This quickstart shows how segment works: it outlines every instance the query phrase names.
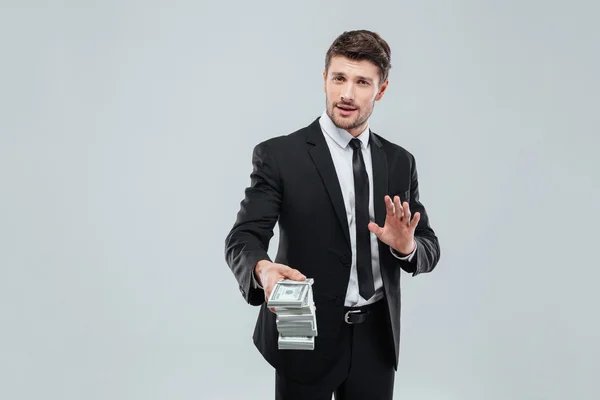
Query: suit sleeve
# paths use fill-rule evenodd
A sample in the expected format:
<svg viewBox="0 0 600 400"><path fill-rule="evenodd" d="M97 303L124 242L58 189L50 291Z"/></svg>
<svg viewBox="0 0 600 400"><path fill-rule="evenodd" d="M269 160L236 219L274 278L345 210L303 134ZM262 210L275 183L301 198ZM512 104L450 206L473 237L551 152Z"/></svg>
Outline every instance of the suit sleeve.
<svg viewBox="0 0 600 400"><path fill-rule="evenodd" d="M397 259L402 269L414 276L423 273L431 272L435 267L439 261L441 252L438 238L431 226L428 214L420 199L418 181L418 175L415 158L411 154L411 184L409 204L410 211L413 216L416 212L420 212L420 219L415 231L416 248L413 257L409 260Z"/></svg>
<svg viewBox="0 0 600 400"><path fill-rule="evenodd" d="M264 290L255 284L253 278L255 264L261 260L271 260L267 253L270 239L273 235L273 230L279 215L281 200L281 184L278 171L273 158L268 152L268 146L263 142L254 148L252 156L252 172L250 176L250 186L246 188L244 198L241 202L235 223L226 237L225 242L225 259L236 279L242 296L248 304L257 306L264 303Z"/></svg>
<svg viewBox="0 0 600 400"><path fill-rule="evenodd" d="M414 241L415 245L413 250L410 254L406 255L403 255L390 246L390 250L392 254L395 257L401 260L410 261L413 259L416 252L416 245L417 247L416 241Z"/></svg>

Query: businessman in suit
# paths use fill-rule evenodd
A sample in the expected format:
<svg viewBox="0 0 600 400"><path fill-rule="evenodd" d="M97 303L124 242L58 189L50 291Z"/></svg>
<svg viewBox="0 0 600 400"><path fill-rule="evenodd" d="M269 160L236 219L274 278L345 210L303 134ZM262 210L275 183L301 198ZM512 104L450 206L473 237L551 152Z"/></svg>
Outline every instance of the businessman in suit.
<svg viewBox="0 0 600 400"><path fill-rule="evenodd" d="M390 65L390 46L376 33L365 30L345 32L335 39L326 53L323 77L326 106L322 115L297 131L263 141L253 149L251 183L247 189L235 222L225 241L225 257L246 302L260 308L252 340L265 359L275 370L275 397L279 400L330 400L333 393L338 400L392 399L395 374L398 368L401 302L400 281L402 270L414 276L432 271L440 260L440 246L420 197L415 157L408 151L369 129L369 120L376 101L381 100L387 88ZM277 280L284 279L304 280L308 277L314 279L313 289L318 331L314 350L278 350L276 316L265 304ZM280 237L277 255L273 261L267 252L275 223L279 224Z"/></svg>

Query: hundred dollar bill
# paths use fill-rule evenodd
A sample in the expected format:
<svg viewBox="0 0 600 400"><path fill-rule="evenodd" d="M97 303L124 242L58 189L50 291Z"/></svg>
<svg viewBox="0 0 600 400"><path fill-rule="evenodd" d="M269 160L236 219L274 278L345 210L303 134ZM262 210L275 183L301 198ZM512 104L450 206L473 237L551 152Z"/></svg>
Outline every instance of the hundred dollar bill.
<svg viewBox="0 0 600 400"><path fill-rule="evenodd" d="M313 313L309 315L297 316L281 316L277 315L276 320L276 324L278 328L285 328L308 327L308 329L312 330L316 329L317 322L316 319L316 315L317 314Z"/></svg>
<svg viewBox="0 0 600 400"><path fill-rule="evenodd" d="M302 321L293 320L283 321L278 318L277 317L276 322L278 328L289 328L298 327L302 328L306 327L312 330L315 325L313 319L309 320L300 320Z"/></svg>
<svg viewBox="0 0 600 400"><path fill-rule="evenodd" d="M285 322L277 321L277 327L278 331L282 336L301 337L308 337L317 336L316 320L312 320L304 321L297 321Z"/></svg>
<svg viewBox="0 0 600 400"><path fill-rule="evenodd" d="M310 315L314 314L315 310L312 288L313 287L309 286L307 293L303 300L301 305L293 305L289 304L283 305L276 305L272 307L276 313L281 316L296 316L300 317L306 315Z"/></svg>
<svg viewBox="0 0 600 400"><path fill-rule="evenodd" d="M316 310L314 306L309 308L308 307L309 312L303 313L289 313L289 310L280 310L276 308L275 310L277 317L280 321L293 321L312 320Z"/></svg>
<svg viewBox="0 0 600 400"><path fill-rule="evenodd" d="M305 327L293 327L283 328L278 328L280 336L285 337L300 337L309 338L318 336L316 329L307 328Z"/></svg>
<svg viewBox="0 0 600 400"><path fill-rule="evenodd" d="M294 281L285 279L276 283L267 302L269 307L273 308L277 307L290 308L296 308L309 306L309 292L311 292L312 279L307 279L304 281Z"/></svg>
<svg viewBox="0 0 600 400"><path fill-rule="evenodd" d="M314 342L314 337L299 337L289 336L287 337L280 335L278 339L278 348L281 350L314 350L315 343Z"/></svg>

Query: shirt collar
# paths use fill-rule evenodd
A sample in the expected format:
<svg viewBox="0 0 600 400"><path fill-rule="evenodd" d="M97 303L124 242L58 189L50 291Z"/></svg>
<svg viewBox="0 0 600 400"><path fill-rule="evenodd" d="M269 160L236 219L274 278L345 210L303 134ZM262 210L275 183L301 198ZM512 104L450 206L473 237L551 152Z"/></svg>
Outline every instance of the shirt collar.
<svg viewBox="0 0 600 400"><path fill-rule="evenodd" d="M336 142L341 148L346 148L350 142L354 137L350 133L344 129L338 128L329 117L325 110L319 120L322 130ZM370 131L368 124L364 131L357 137L362 143L364 149L368 148L369 141L369 137Z"/></svg>

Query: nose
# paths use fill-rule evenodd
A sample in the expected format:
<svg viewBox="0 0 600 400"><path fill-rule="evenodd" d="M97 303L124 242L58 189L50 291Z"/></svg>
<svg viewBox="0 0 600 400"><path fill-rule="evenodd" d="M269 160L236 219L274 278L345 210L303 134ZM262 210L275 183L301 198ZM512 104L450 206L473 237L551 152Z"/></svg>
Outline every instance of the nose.
<svg viewBox="0 0 600 400"><path fill-rule="evenodd" d="M351 83L347 83L343 88L341 92L341 100L344 102L348 103L352 103L354 99L354 88L352 84Z"/></svg>

